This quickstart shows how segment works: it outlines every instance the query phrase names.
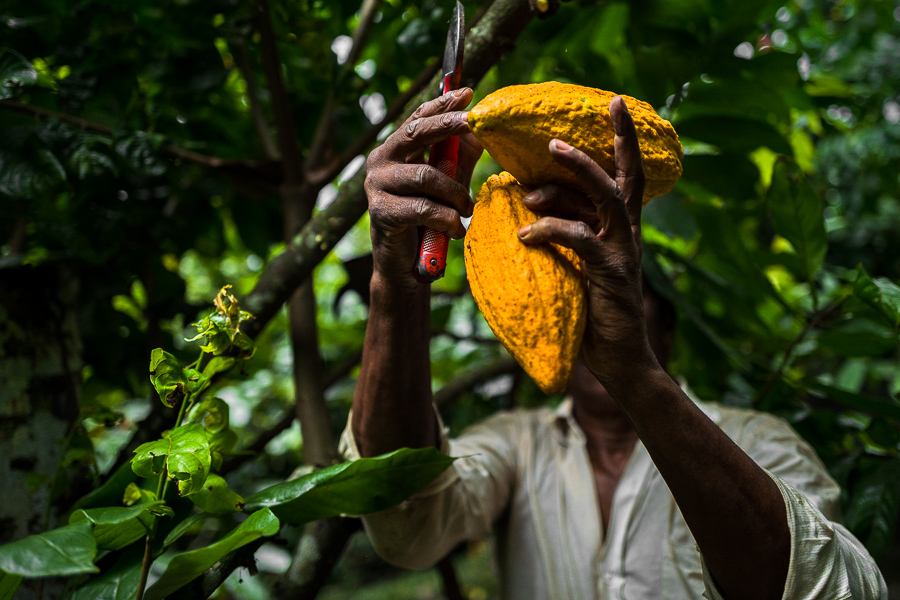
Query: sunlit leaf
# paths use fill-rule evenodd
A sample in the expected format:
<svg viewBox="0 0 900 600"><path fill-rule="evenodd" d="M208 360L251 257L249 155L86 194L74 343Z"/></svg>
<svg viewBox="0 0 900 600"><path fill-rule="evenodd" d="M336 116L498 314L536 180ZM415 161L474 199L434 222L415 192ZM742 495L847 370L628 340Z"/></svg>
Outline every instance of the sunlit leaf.
<svg viewBox="0 0 900 600"><path fill-rule="evenodd" d="M243 498L228 488L228 484L220 475L210 474L201 488L190 496L191 500L204 511L211 514L226 514L243 511L245 503Z"/></svg>
<svg viewBox="0 0 900 600"><path fill-rule="evenodd" d="M132 463L135 473L142 477L155 477L165 469L168 477L177 480L180 495L188 495L197 491L206 479L210 469L210 451L206 433L202 425L196 424L187 424L165 433L163 439L143 444L136 449Z"/></svg>
<svg viewBox="0 0 900 600"><path fill-rule="evenodd" d="M236 528L219 541L204 547L177 555L171 560L162 576L148 589L144 597L148 600L162 600L170 594L196 578L227 554L261 537L274 535L278 532L280 525L278 518L268 509L264 508L253 513Z"/></svg>
<svg viewBox="0 0 900 600"><path fill-rule="evenodd" d="M187 380L180 364L175 356L159 348L152 350L149 372L151 381L161 400L166 406L171 407L177 406L185 397L185 388Z"/></svg>
<svg viewBox="0 0 900 600"><path fill-rule="evenodd" d="M190 418L191 422L201 424L210 433L216 433L225 429L229 426L229 405L220 398L215 397L205 399L194 408L192 409Z"/></svg>
<svg viewBox="0 0 900 600"><path fill-rule="evenodd" d="M328 467L297 479L269 487L247 498L246 511L267 507L288 523L297 524L341 514L358 515L384 510L401 502L430 482L446 469L455 460L432 448L413 449L406 448L378 457L361 459Z"/></svg>
<svg viewBox="0 0 900 600"><path fill-rule="evenodd" d="M768 206L773 218L776 232L789 241L802 261L804 268L804 277L811 283L822 266L827 248L827 240L822 209L822 203L806 180L792 173L789 161L781 160L775 164L768 200Z"/></svg>

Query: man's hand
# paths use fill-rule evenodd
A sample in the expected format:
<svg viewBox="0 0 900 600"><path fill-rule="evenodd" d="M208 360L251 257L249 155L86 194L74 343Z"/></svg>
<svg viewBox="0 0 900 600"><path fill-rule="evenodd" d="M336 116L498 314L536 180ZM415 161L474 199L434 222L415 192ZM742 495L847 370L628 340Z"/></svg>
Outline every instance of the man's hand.
<svg viewBox="0 0 900 600"><path fill-rule="evenodd" d="M641 155L634 123L622 97L615 97L610 104L610 113L616 133L614 142L616 175L615 180L584 153L560 140L551 140L550 151L555 160L575 173L579 181L578 190L548 184L528 194L524 200L529 209L548 215L519 231L520 240L528 244L551 242L573 249L583 260L589 288L589 311L582 349L581 360L613 395L619 384L642 366L653 368L658 366L648 341L643 312L641 269L641 235L640 228L644 178Z"/></svg>
<svg viewBox="0 0 900 600"><path fill-rule="evenodd" d="M369 155L365 188L369 203L375 272L385 282L411 289L419 286L412 274L418 251L418 226L425 226L448 233L451 237L460 238L466 234L460 216L470 217L474 206L467 187L474 167L483 150L469 130L464 109L472 99L472 89L464 88L422 104L400 128ZM461 136L456 181L426 163L424 156L426 147L454 136Z"/></svg>

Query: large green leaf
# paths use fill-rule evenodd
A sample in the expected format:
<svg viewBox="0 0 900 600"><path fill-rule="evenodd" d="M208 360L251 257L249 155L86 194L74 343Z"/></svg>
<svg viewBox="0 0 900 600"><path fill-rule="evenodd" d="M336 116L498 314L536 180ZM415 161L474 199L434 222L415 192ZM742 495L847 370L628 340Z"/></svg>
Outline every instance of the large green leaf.
<svg viewBox="0 0 900 600"><path fill-rule="evenodd" d="M820 393L832 400L849 408L875 415L900 420L900 405L895 404L874 396L849 391L815 381L804 381L804 385L809 389Z"/></svg>
<svg viewBox="0 0 900 600"><path fill-rule="evenodd" d="M897 332L871 320L863 318L856 318L838 325L819 336L818 341L820 347L827 348L842 356L881 356L896 347L898 340Z"/></svg>
<svg viewBox="0 0 900 600"><path fill-rule="evenodd" d="M152 350L149 370L151 381L161 400L167 407L173 407L179 404L185 397L185 388L188 382L177 358L160 348Z"/></svg>
<svg viewBox="0 0 900 600"><path fill-rule="evenodd" d="M791 145L781 133L767 122L735 117L715 116L711 117L694 117L677 122L677 129L679 136L696 139L716 146L726 152L749 152L761 147L767 147L777 153L788 155L792 153Z"/></svg>
<svg viewBox="0 0 900 600"><path fill-rule="evenodd" d="M210 451L206 433L201 424L187 424L165 433L163 439L143 444L136 449L132 467L138 476L150 478L155 477L166 469L168 477L178 480L178 488L181 495L189 495L199 490L209 473L211 462Z"/></svg>
<svg viewBox="0 0 900 600"><path fill-rule="evenodd" d="M189 497L199 507L208 513L215 514L225 514L243 511L245 502L242 497L228 488L227 483L221 476L211 473L201 488Z"/></svg>
<svg viewBox="0 0 900 600"><path fill-rule="evenodd" d="M827 238L824 223L822 203L808 182L792 173L789 162L785 160L778 160L774 168L772 182L768 197L768 206L773 218L776 232L790 242L804 266L804 276L808 282L813 282L824 261L827 245Z"/></svg>
<svg viewBox="0 0 900 600"><path fill-rule="evenodd" d="M104 483L94 490L81 498L75 503L74 508L88 508L112 505L118 504L122 501L125 490L129 483L133 483L137 477L130 463L125 463L116 470Z"/></svg>
<svg viewBox="0 0 900 600"><path fill-rule="evenodd" d="M13 596L21 583L23 579L23 576L14 574L10 574L0 570L0 600L12 600Z"/></svg>
<svg viewBox="0 0 900 600"><path fill-rule="evenodd" d="M268 509L264 508L255 512L222 539L208 546L180 554L173 558L158 581L148 589L145 595L146 600L161 600L199 576L227 554L261 537L274 535L278 532L280 525L278 518Z"/></svg>
<svg viewBox="0 0 900 600"><path fill-rule="evenodd" d="M84 521L26 538L0 547L0 571L25 577L42 577L75 575L85 573L98 572L92 561L97 552L97 547L90 522Z"/></svg>
<svg viewBox="0 0 900 600"><path fill-rule="evenodd" d="M150 503L142 503L129 507L112 507L77 510L69 518L70 524L87 521L94 525L93 531L99 550L117 550L125 547L136 541L149 532L152 522L152 516L144 514L152 509L161 507L164 503L158 501Z"/></svg>
<svg viewBox="0 0 900 600"><path fill-rule="evenodd" d="M140 559L136 558L127 561L127 557L123 557L110 570L90 579L83 585L75 590L69 600L134 600L139 582L142 565Z"/></svg>
<svg viewBox="0 0 900 600"><path fill-rule="evenodd" d="M900 324L900 287L884 277L872 279L860 264L857 268L857 275L854 285L854 295L880 312L896 327Z"/></svg>
<svg viewBox="0 0 900 600"><path fill-rule="evenodd" d="M846 525L866 546L876 558L881 556L892 544L900 506L900 458L892 458L867 475L854 487L845 518Z"/></svg>
<svg viewBox="0 0 900 600"><path fill-rule="evenodd" d="M389 454L372 458L365 458L332 466L296 479L267 488L247 498L246 510L268 507L287 523L297 524L341 514L358 515L379 511L398 504L423 487L445 470L455 459L445 455L434 448L411 449L403 448Z"/></svg>

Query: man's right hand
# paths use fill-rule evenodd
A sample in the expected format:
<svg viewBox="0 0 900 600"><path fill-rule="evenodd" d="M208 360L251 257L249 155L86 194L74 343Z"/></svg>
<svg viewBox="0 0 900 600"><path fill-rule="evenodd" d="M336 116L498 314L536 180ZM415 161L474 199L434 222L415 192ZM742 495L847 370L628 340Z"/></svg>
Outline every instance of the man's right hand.
<svg viewBox="0 0 900 600"><path fill-rule="evenodd" d="M474 167L482 152L481 146L469 131L465 109L474 95L470 88L464 88L422 104L399 129L369 155L365 185L369 205L375 274L384 282L404 288L417 289L420 285L412 275L418 252L418 226L425 226L445 232L455 239L466 235L460 217L470 217L474 207L467 187ZM461 136L456 181L425 162L425 150L433 144L455 136Z"/></svg>

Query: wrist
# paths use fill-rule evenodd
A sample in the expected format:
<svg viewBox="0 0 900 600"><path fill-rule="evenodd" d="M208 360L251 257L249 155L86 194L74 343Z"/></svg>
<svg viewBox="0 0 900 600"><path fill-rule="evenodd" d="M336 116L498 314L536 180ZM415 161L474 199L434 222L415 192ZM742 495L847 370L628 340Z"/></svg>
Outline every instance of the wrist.
<svg viewBox="0 0 900 600"><path fill-rule="evenodd" d="M601 370L590 369L613 398L620 403L626 402L635 397L646 397L660 387L674 382L652 352L648 351L639 355L631 354L632 359L628 363L611 369L607 367Z"/></svg>
<svg viewBox="0 0 900 600"><path fill-rule="evenodd" d="M416 281L412 275L394 276L388 276L381 272L376 265L370 282L371 308L384 307L397 308L405 311L411 304L417 304L430 300L430 285L422 284Z"/></svg>

